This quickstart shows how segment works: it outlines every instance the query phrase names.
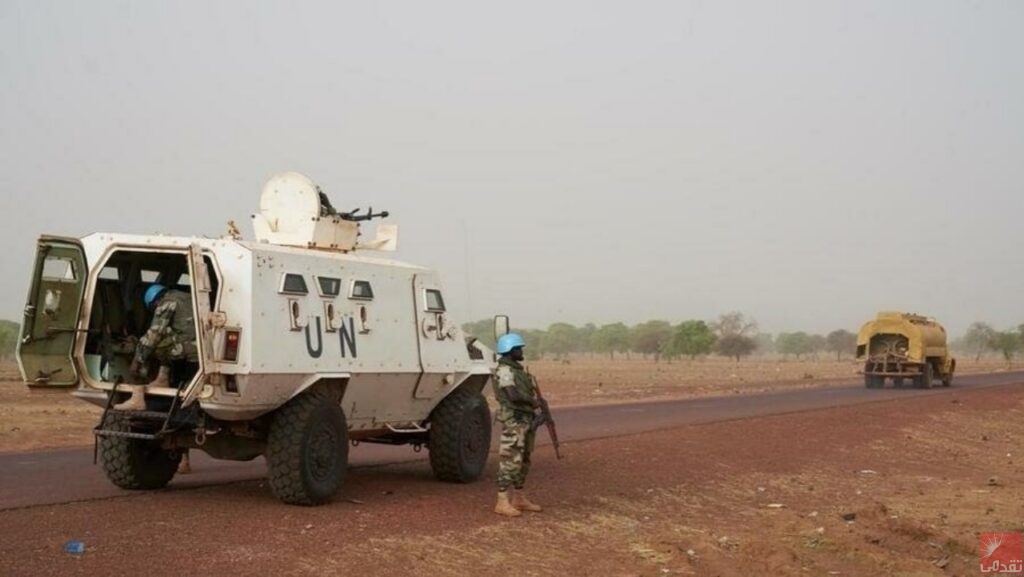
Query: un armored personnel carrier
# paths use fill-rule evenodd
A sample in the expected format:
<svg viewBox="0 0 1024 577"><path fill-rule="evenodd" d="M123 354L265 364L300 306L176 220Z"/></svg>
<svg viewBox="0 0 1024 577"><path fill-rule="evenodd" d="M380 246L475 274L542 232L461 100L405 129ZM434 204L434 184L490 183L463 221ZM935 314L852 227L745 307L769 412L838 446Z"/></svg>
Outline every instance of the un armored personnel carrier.
<svg viewBox="0 0 1024 577"><path fill-rule="evenodd" d="M360 224L382 214L337 213L311 180L294 172L274 176L263 188L259 212L252 217L256 241L242 240L236 230L221 239L95 233L80 239L41 236L17 354L22 375L30 387L68 387L76 397L105 408L96 432L100 462L112 483L127 489L156 489L172 480L185 449L199 449L216 458L234 460L267 459L271 492L285 503L313 505L329 501L343 484L350 443L408 444L429 449L431 467L439 479L456 482L476 481L485 466L491 439L491 415L482 393L494 365L494 353L473 339L465 339L458 324L449 315L442 286L434 271L369 254L396 249L397 227L378 223L375 240L361 242ZM170 387L147 387L144 410L120 411L113 407L132 392L129 368L137 339L147 331L152 313L143 305L143 292L155 283L191 294L192 314L199 348L198 363L178 361L171 368Z"/></svg>
<svg viewBox="0 0 1024 577"><path fill-rule="evenodd" d="M875 319L864 324L859 332L857 342L857 359L864 362L865 387L870 388L880 388L884 386L886 379L891 379L895 387L903 386L905 380L910 380L915 388L930 388L937 377L945 387L951 385L956 364L955 360L949 353L945 329L934 319L918 315L895 312L880 312Z"/></svg>

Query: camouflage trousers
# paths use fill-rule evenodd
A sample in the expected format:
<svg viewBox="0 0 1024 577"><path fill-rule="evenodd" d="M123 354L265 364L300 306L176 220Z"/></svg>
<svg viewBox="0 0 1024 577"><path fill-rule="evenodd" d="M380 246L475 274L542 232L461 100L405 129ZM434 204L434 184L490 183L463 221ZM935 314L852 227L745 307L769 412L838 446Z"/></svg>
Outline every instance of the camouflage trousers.
<svg viewBox="0 0 1024 577"><path fill-rule="evenodd" d="M163 366L169 366L173 361L184 360L194 362L198 362L198 349L195 340L185 340L176 335L164 335L156 344L153 350L153 357Z"/></svg>
<svg viewBox="0 0 1024 577"><path fill-rule="evenodd" d="M497 481L499 491L505 491L511 487L522 490L531 464L531 456L535 443L535 432L531 430L531 420L522 418L510 418L502 423L502 431L500 440L499 463Z"/></svg>

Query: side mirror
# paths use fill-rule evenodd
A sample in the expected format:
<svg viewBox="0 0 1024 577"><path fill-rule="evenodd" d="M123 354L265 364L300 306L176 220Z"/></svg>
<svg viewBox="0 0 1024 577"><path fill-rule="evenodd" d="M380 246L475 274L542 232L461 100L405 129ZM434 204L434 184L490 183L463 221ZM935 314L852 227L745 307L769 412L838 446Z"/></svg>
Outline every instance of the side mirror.
<svg viewBox="0 0 1024 577"><path fill-rule="evenodd" d="M502 336L509 333L510 331L509 317L505 315L499 315L494 317L494 330L495 342Z"/></svg>

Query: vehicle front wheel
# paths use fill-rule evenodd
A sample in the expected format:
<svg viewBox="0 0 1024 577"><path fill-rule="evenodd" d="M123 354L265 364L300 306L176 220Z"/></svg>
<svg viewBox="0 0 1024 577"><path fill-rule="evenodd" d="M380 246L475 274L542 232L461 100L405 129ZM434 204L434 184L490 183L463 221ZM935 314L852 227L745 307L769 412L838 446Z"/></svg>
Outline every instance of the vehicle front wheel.
<svg viewBox="0 0 1024 577"><path fill-rule="evenodd" d="M489 454L491 439L491 416L484 395L461 388L449 395L431 412L429 439L430 464L436 477L443 481L463 483L473 482L481 476Z"/></svg>
<svg viewBox="0 0 1024 577"><path fill-rule="evenodd" d="M291 400L275 413L269 432L266 454L270 488L275 497L288 504L317 505L328 502L342 487L347 467L348 445L347 425L344 413L337 403L322 397L310 394L303 394Z"/></svg>

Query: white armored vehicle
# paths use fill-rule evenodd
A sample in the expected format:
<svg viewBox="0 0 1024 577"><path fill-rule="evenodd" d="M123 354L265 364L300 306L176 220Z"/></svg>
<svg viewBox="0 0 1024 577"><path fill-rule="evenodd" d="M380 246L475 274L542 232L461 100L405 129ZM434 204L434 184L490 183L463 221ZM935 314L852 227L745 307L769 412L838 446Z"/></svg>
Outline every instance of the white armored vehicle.
<svg viewBox="0 0 1024 577"><path fill-rule="evenodd" d="M256 241L242 241L236 231L221 239L95 233L81 239L41 236L18 349L19 367L29 387L73 387L75 396L105 408L95 432L101 462L110 481L126 489L162 488L173 478L185 449L201 449L217 459L246 460L265 455L272 493L286 503L313 505L329 501L343 483L350 443L365 442L427 446L434 475L444 481L469 482L480 477L490 449L491 419L482 391L494 365L494 354L472 338L467 340L447 312L442 286L433 270L368 255L367 251L395 250L398 229L380 223L375 241L360 241L360 222L385 214L337 213L311 180L294 172L275 175L265 186L253 222ZM113 407L132 393L130 367L137 339L147 331L152 313L143 304L143 292L155 283L192 295L193 315L200 361L176 361L171 367L170 387L147 387L144 410L121 411Z"/></svg>

